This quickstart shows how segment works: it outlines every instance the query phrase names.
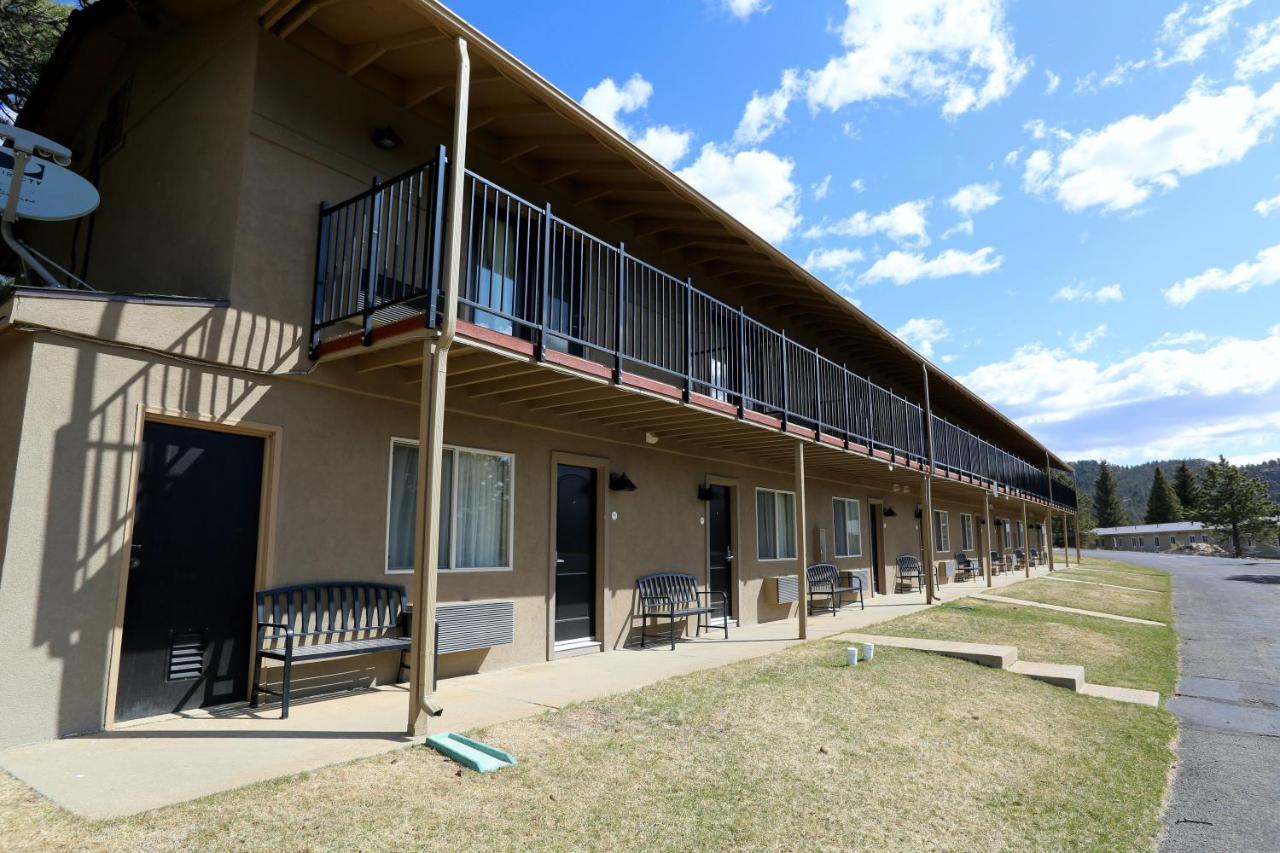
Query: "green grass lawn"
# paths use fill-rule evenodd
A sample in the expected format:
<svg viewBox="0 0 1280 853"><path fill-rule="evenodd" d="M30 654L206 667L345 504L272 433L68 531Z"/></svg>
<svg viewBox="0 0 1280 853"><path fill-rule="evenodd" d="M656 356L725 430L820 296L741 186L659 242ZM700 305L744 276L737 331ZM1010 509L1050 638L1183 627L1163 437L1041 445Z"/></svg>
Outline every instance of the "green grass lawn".
<svg viewBox="0 0 1280 853"><path fill-rule="evenodd" d="M1046 579L1035 579L994 590L997 596L1038 602L1168 623L1173 620L1170 593L1151 590L1132 590L1080 583L1067 583Z"/></svg>
<svg viewBox="0 0 1280 853"><path fill-rule="evenodd" d="M1089 698L1000 670L930 654L887 648L854 669L844 665L844 641L825 640L480 731L476 736L517 754L518 767L483 776L464 770L419 746L262 784L120 820L88 821L71 815L0 773L0 848L54 850L272 849L607 850L744 849L1149 850L1157 831L1176 722L1162 710ZM1086 663L1092 681L1168 691L1172 687L1175 647L1170 629L1143 627L972 600L974 605L940 607L876 627L876 631L1016 643L1028 659Z"/></svg>
<svg viewBox="0 0 1280 853"><path fill-rule="evenodd" d="M1053 575L1074 579L1165 592L1170 591L1170 580L1167 574L1150 574L1135 572L1127 572L1114 568L1115 564L1109 561L1094 563L1091 559L1083 568L1073 563L1070 569L1055 571Z"/></svg>

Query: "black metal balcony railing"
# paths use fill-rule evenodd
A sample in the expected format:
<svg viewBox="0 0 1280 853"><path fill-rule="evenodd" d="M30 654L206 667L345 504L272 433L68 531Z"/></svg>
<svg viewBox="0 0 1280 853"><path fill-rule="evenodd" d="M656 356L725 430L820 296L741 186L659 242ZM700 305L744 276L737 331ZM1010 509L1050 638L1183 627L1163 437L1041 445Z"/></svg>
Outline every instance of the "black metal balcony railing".
<svg viewBox="0 0 1280 853"><path fill-rule="evenodd" d="M528 342L542 356L572 355L611 370L615 379L644 378L678 389L686 401L699 394L704 402L735 408L739 416L796 428L921 464L928 458L922 407L849 370L730 305L661 270L556 216L549 205L535 205L469 170L465 174L462 275L458 299L460 320ZM342 203L321 209L312 336L313 352L324 328L359 318L366 343L378 322L422 311L429 326L437 321L445 159L443 147L437 160L392 179ZM931 421L935 465L941 469L1075 508L1075 494L1060 483L1050 484L1045 471L936 416Z"/></svg>

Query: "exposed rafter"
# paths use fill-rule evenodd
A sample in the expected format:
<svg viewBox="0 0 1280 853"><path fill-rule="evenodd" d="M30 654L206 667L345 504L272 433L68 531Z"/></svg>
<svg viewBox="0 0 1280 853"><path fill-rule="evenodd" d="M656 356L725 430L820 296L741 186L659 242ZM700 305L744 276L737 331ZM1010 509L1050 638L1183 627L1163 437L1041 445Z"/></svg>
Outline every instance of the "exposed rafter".
<svg viewBox="0 0 1280 853"><path fill-rule="evenodd" d="M447 35L434 27L430 27L403 34L348 46L345 52L345 70L348 75L355 75L386 54L411 47L421 47L448 39Z"/></svg>

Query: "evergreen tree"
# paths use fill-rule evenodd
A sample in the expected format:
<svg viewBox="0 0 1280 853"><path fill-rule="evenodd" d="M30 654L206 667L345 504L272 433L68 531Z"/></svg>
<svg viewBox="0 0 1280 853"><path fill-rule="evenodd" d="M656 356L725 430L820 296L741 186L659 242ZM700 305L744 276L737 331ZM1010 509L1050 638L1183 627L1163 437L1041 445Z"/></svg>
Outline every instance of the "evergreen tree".
<svg viewBox="0 0 1280 853"><path fill-rule="evenodd" d="M0 4L0 115L6 121L12 121L29 95L60 36L71 8L54 0L3 0Z"/></svg>
<svg viewBox="0 0 1280 853"><path fill-rule="evenodd" d="M1100 465L1093 501L1093 510L1099 527L1114 527L1129 524L1129 519L1117 493L1116 480L1109 464L1103 461Z"/></svg>
<svg viewBox="0 0 1280 853"><path fill-rule="evenodd" d="M1229 537L1235 557L1243 556L1242 536L1248 534L1260 537L1269 533L1275 525L1272 519L1280 510L1269 498L1266 481L1249 475L1220 456L1219 462L1213 463L1203 472L1200 484L1199 519Z"/></svg>
<svg viewBox="0 0 1280 853"><path fill-rule="evenodd" d="M1178 499L1173 488L1165 477L1161 468L1157 467L1154 472L1144 523L1149 524L1163 524L1178 521L1182 514Z"/></svg>
<svg viewBox="0 0 1280 853"><path fill-rule="evenodd" d="M1199 489L1194 475L1185 461L1181 461L1176 471L1173 483L1174 491L1182 509L1181 520L1192 519L1196 518Z"/></svg>

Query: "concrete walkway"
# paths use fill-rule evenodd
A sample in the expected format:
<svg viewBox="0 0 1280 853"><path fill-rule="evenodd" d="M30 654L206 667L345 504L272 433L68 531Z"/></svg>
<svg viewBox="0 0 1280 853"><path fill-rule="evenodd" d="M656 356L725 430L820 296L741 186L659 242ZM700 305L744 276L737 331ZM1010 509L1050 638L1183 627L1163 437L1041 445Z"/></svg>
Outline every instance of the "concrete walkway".
<svg viewBox="0 0 1280 853"><path fill-rule="evenodd" d="M1165 707L1180 718L1176 772L1163 819L1165 830L1159 846L1165 851L1280 851L1280 812L1275 805L1280 787L1280 562L1106 551L1089 554L1168 571L1172 576L1175 625L1180 635L1180 677L1175 694Z"/></svg>
<svg viewBox="0 0 1280 853"><path fill-rule="evenodd" d="M1100 618L1129 623L1163 627L1164 623L1145 619L1045 603L993 594L980 593L972 596L981 600L1044 609L1061 612Z"/></svg>
<svg viewBox="0 0 1280 853"><path fill-rule="evenodd" d="M65 739L0 752L0 767L76 814L96 818L120 817L289 774L299 773L400 748L411 742L403 733L407 710L407 691L395 686L294 703L288 720L278 720L278 709L269 706L252 711L242 704L214 712L193 712L91 735ZM657 681L775 652L798 644L796 619L732 628L728 642L708 635L678 643L674 651L665 646L614 651L441 680L437 697L446 710L433 730L465 731L517 719L572 703L631 690ZM837 616L820 614L809 617L809 639L826 638L925 609L923 595L917 593L871 597L865 610L847 605ZM986 588L982 579L941 586L941 598L951 600ZM1007 574L993 580L998 587L1024 580L1022 575Z"/></svg>

